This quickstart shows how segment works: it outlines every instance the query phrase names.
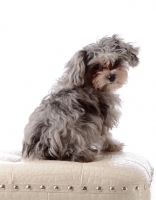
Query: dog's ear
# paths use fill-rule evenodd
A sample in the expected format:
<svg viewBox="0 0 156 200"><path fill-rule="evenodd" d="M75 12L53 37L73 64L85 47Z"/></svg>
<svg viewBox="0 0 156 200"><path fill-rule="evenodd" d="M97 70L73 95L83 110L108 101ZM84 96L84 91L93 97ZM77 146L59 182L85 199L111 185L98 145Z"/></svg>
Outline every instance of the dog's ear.
<svg viewBox="0 0 156 200"><path fill-rule="evenodd" d="M123 39L118 37L118 35L114 35L112 36L113 44L113 48L115 51L116 52L122 55L126 61L127 61L130 66L134 67L138 65L139 63L138 52L139 54L139 49L138 47L134 47L132 44L124 42Z"/></svg>
<svg viewBox="0 0 156 200"><path fill-rule="evenodd" d="M75 53L75 54L69 61L66 65L67 70L66 72L69 79L69 82L70 84L78 87L78 86L82 86L84 83L84 77L86 69L85 61L86 59L86 52L85 50L81 50Z"/></svg>
<svg viewBox="0 0 156 200"><path fill-rule="evenodd" d="M128 59L127 60L130 66L134 67L138 65L139 63L138 52L139 54L139 48L138 47L134 47L130 44L127 44L125 50L126 48L127 54Z"/></svg>

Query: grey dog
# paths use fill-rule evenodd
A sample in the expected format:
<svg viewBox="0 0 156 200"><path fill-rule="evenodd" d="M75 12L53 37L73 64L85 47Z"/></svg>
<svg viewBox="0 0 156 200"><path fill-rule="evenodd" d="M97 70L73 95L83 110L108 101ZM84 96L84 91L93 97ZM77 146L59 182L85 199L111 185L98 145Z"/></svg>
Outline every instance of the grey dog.
<svg viewBox="0 0 156 200"><path fill-rule="evenodd" d="M121 102L120 98L114 91L124 85L127 80L129 66L136 67L139 62L138 56L139 48L131 45L133 44L124 42L118 35L114 35L111 37L104 37L95 43L86 46L77 52L75 54L66 65L64 74L62 76L52 88L51 92L43 99L41 103L30 116L29 121L25 128L24 132L23 147L22 154L24 158L28 157L32 159L66 160L68 161L85 162L93 161L98 155L107 152L122 151L124 144L114 140L110 131L113 127L117 126L120 115L119 109Z"/></svg>

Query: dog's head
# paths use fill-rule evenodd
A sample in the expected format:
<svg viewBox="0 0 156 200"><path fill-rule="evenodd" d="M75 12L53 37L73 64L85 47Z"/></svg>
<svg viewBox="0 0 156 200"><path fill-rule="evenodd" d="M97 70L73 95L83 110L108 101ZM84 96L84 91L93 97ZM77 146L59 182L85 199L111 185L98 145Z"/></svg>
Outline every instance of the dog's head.
<svg viewBox="0 0 156 200"><path fill-rule="evenodd" d="M99 90L111 91L117 89L121 87L126 83L128 75L127 74L129 67L130 66L134 67L138 65L139 61L137 56L138 54L139 48L133 47L130 43L126 43L120 38L116 35L111 36L113 37L105 37L100 40L96 43L91 44L86 46L81 50L76 53L66 65L67 70L66 73L68 77L69 83L74 87L81 87L83 86L92 87Z"/></svg>

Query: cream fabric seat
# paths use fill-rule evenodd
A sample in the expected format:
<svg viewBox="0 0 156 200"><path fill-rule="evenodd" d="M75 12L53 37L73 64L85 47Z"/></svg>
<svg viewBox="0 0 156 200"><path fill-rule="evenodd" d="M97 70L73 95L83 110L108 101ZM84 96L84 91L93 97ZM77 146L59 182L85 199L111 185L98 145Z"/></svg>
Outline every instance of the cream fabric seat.
<svg viewBox="0 0 156 200"><path fill-rule="evenodd" d="M108 153L97 161L89 163L81 163L62 161L36 161L22 160L21 157L20 152L14 152L10 153L0 153L0 200L150 200L150 187L152 180L153 170L148 161L144 158L138 155L123 152L117 153Z"/></svg>

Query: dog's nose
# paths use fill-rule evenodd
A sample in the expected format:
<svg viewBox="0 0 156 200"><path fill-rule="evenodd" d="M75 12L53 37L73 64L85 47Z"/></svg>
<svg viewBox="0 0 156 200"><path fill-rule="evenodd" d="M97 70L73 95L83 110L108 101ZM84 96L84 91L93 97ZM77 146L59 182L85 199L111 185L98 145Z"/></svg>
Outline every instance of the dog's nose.
<svg viewBox="0 0 156 200"><path fill-rule="evenodd" d="M116 77L116 75L115 74L111 74L108 76L108 80L111 82L114 82Z"/></svg>

